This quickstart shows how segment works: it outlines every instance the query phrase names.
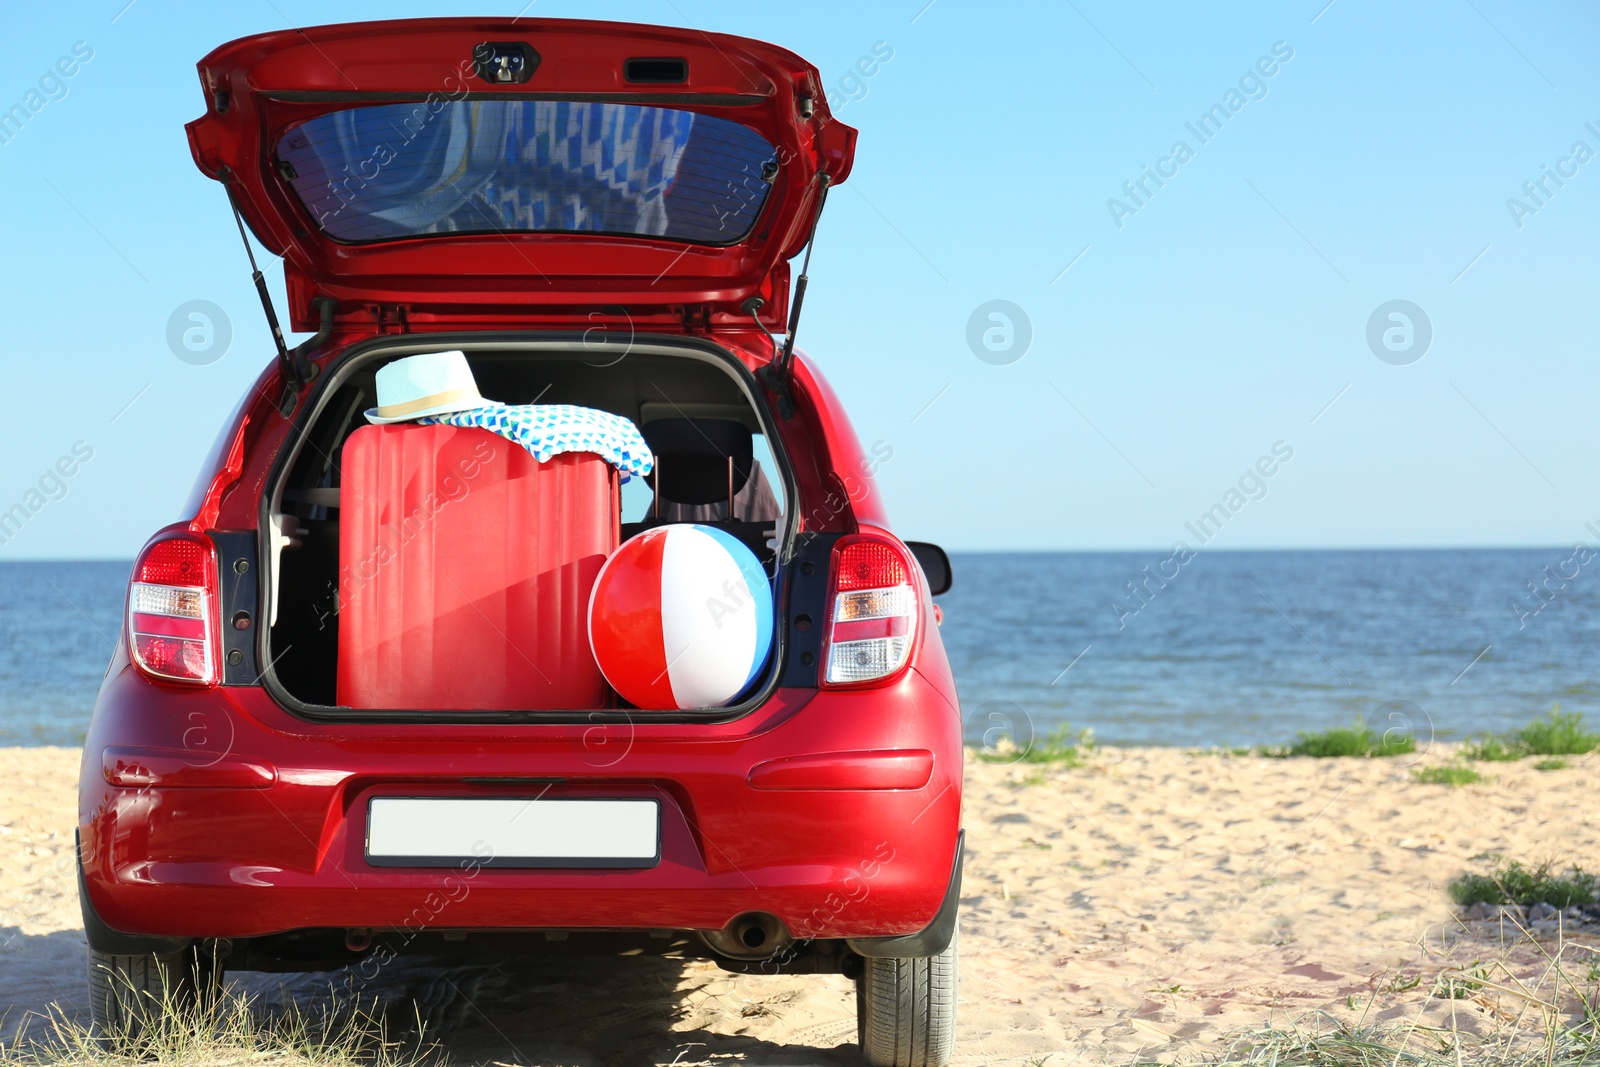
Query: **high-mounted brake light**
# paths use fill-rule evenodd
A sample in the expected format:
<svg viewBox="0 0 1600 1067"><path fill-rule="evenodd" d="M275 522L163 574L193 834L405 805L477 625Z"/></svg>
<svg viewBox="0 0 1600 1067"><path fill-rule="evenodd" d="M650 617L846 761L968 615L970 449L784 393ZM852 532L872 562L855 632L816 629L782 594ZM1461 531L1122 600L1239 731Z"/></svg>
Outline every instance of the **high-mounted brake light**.
<svg viewBox="0 0 1600 1067"><path fill-rule="evenodd" d="M151 544L136 562L129 588L127 629L131 659L141 670L160 679L212 686L219 680L218 651L220 640L215 552L208 538L179 534Z"/></svg>
<svg viewBox="0 0 1600 1067"><path fill-rule="evenodd" d="M894 542L872 535L861 535L841 540L834 549L829 612L822 682L823 686L846 686L881 682L899 673L908 661L919 621L920 601L914 581L914 564L905 550Z"/></svg>

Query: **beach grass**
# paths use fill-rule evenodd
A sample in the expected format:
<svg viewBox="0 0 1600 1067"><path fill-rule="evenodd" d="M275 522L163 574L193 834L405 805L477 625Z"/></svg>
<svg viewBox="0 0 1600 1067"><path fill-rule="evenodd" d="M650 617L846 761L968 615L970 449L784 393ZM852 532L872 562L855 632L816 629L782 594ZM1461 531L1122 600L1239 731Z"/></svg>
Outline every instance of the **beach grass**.
<svg viewBox="0 0 1600 1067"><path fill-rule="evenodd" d="M1455 788L1484 781L1486 777L1471 767L1460 765L1443 765L1431 767L1412 769L1412 778L1421 783L1443 785Z"/></svg>
<svg viewBox="0 0 1600 1067"><path fill-rule="evenodd" d="M1286 1027L1267 1027L1233 1034L1223 1053L1204 1061L1208 1067L1459 1067L1591 1067L1600 1062L1600 1048L1587 1032L1558 1028L1545 1033L1501 1033L1481 1036L1464 1029L1441 1030L1420 1026L1349 1026L1323 1012Z"/></svg>
<svg viewBox="0 0 1600 1067"><path fill-rule="evenodd" d="M57 1010L22 1030L26 1039L0 1048L0 1067L244 1067L257 1064L288 1067L414 1067L430 1062L435 1050L415 1041L400 1042L389 1035L387 1025L377 1010L334 996L324 1010L309 1014L295 1008L266 1012L247 994L227 994L206 1002L166 998L149 1012L151 1022L141 1027L128 1026L109 1034L96 1033Z"/></svg>
<svg viewBox="0 0 1600 1067"><path fill-rule="evenodd" d="M1519 731L1518 739L1529 755L1562 756L1586 754L1600 748L1600 734L1584 729L1582 713L1578 712L1562 713L1559 704L1554 704L1543 719L1534 720Z"/></svg>
<svg viewBox="0 0 1600 1067"><path fill-rule="evenodd" d="M1462 754L1465 759L1473 761L1492 762L1513 762L1521 759L1527 754L1514 744L1508 744L1500 738L1489 734L1468 740L1463 746Z"/></svg>
<svg viewBox="0 0 1600 1067"><path fill-rule="evenodd" d="M1553 860L1531 866L1515 860L1500 860L1490 873L1465 873L1449 883L1448 892L1455 903L1464 906L1480 903L1495 905L1512 904L1523 906L1544 903L1560 908L1597 903L1600 898L1600 884L1595 876L1574 865L1559 868Z"/></svg>
<svg viewBox="0 0 1600 1067"><path fill-rule="evenodd" d="M1261 745L1252 746L1214 746L1207 748L1194 750L1194 755L1222 758L1286 758L1290 753L1289 746Z"/></svg>
<svg viewBox="0 0 1600 1067"><path fill-rule="evenodd" d="M1006 764L1021 763L1067 767L1079 767L1084 764L1086 755L1094 750L1095 744L1092 730L1086 728L1075 731L1063 724L1041 738L1033 738L1027 744L1019 746L1009 735L1000 737L993 746L974 749L974 755L981 762Z"/></svg>
<svg viewBox="0 0 1600 1067"><path fill-rule="evenodd" d="M1318 758L1364 757L1385 757L1416 752L1415 737L1395 731L1378 732L1368 725L1360 715L1351 725L1318 732L1300 732L1288 751L1288 755Z"/></svg>
<svg viewBox="0 0 1600 1067"><path fill-rule="evenodd" d="M1223 1037L1219 1048L1191 1062L1211 1067L1600 1067L1600 955L1586 942L1559 937L1551 943L1523 942L1535 946L1534 968L1503 946L1499 954L1463 962L1440 957L1431 984L1422 985L1423 974L1397 972L1392 980L1367 994L1349 993L1344 1007L1358 1013L1354 1019L1325 1008L1302 1013L1282 1022L1270 1015L1261 1025L1234 1030ZM1140 1058L1128 1067L1155 1067L1155 1062ZM1449 1011L1429 1013L1429 1008L1446 1005ZM1410 997L1422 992L1420 1004Z"/></svg>
<svg viewBox="0 0 1600 1067"><path fill-rule="evenodd" d="M1485 735L1470 740L1463 746L1462 753L1466 759L1474 761L1507 762L1534 756L1551 757L1534 765L1539 770L1562 769L1569 764L1558 758L1590 753L1600 748L1600 734L1586 729L1581 712L1562 712L1558 702L1541 718L1534 720L1513 733L1501 736Z"/></svg>

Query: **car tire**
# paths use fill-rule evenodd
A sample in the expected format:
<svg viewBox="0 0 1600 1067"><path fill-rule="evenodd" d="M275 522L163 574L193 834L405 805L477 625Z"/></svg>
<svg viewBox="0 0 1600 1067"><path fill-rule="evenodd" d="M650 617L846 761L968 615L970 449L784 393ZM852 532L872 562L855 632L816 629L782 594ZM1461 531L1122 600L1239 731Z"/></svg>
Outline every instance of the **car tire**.
<svg viewBox="0 0 1600 1067"><path fill-rule="evenodd" d="M218 960L194 948L170 955L120 955L90 950L88 954L88 984L91 1032L104 1044L118 1045L135 1043L164 1017L195 1006L210 1007L221 987L222 973Z"/></svg>
<svg viewBox="0 0 1600 1067"><path fill-rule="evenodd" d="M874 1067L944 1067L952 1057L955 1031L958 966L957 937L953 934L947 948L931 957L865 958L862 976L857 981L858 1039L865 1060Z"/></svg>

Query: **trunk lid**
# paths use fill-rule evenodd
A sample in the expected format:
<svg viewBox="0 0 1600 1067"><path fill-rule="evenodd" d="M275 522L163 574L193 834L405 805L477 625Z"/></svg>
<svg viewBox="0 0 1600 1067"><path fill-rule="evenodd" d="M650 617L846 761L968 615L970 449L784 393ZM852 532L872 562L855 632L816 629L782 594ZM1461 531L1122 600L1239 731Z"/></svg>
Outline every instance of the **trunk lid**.
<svg viewBox="0 0 1600 1067"><path fill-rule="evenodd" d="M332 297L345 321L577 321L598 311L647 321L675 317L704 326L751 324L743 302L760 296L764 325L781 331L788 303L789 263L812 231L824 183L838 184L849 174L857 131L830 117L816 68L786 50L756 41L694 30L572 20L446 18L348 24L260 34L222 45L198 64L208 112L186 128L201 172L226 183L259 242L283 259L293 328L315 328L314 297Z"/></svg>

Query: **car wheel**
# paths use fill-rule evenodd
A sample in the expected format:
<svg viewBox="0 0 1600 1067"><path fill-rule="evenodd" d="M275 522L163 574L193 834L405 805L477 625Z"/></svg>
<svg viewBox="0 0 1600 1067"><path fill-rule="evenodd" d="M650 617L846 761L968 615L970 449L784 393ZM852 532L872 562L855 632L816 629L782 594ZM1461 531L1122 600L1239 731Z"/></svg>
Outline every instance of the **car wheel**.
<svg viewBox="0 0 1600 1067"><path fill-rule="evenodd" d="M865 1060L874 1067L944 1067L951 1058L954 1043L958 965L957 938L953 933L949 946L933 957L865 958L863 974L857 981L858 1038Z"/></svg>
<svg viewBox="0 0 1600 1067"><path fill-rule="evenodd" d="M170 955L118 955L90 950L88 954L88 983L91 1031L102 1041L115 1045L135 1042L163 1018L195 1006L210 1007L221 987L222 973L218 960L194 948Z"/></svg>

